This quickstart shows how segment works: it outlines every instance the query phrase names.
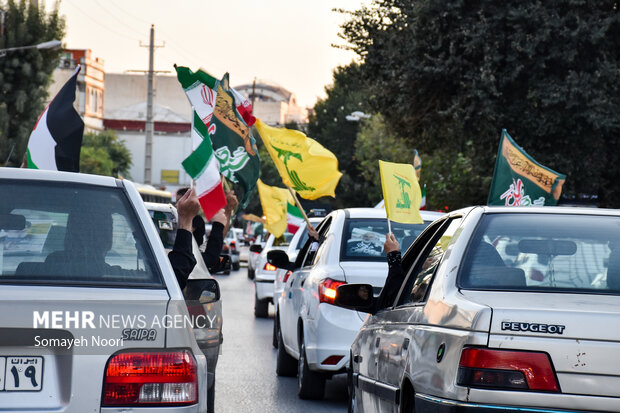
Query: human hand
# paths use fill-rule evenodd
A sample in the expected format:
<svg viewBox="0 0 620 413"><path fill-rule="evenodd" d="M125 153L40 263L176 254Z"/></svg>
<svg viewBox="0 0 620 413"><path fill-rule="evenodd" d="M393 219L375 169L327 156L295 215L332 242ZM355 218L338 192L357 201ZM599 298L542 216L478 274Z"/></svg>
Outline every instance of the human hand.
<svg viewBox="0 0 620 413"><path fill-rule="evenodd" d="M393 251L398 251L400 250L400 246L393 233L391 233L391 232L387 234L385 243L384 244L384 250L386 254L388 254Z"/></svg>
<svg viewBox="0 0 620 413"><path fill-rule="evenodd" d="M193 188L187 191L181 198L177 200L176 206L178 215L178 227L185 230L192 231L192 222L193 218L197 215L200 210L200 204L198 199Z"/></svg>
<svg viewBox="0 0 620 413"><path fill-rule="evenodd" d="M229 217L231 216L238 206L238 200L233 190L229 190L227 191L226 192L226 199L227 203L225 208L225 212L228 216Z"/></svg>
<svg viewBox="0 0 620 413"><path fill-rule="evenodd" d="M228 222L228 218L225 212L224 208L221 208L214 216L213 215L212 222L218 222L225 226Z"/></svg>
<svg viewBox="0 0 620 413"><path fill-rule="evenodd" d="M307 224L308 233L309 237L314 239L317 241L319 241L319 235L317 231L309 224Z"/></svg>

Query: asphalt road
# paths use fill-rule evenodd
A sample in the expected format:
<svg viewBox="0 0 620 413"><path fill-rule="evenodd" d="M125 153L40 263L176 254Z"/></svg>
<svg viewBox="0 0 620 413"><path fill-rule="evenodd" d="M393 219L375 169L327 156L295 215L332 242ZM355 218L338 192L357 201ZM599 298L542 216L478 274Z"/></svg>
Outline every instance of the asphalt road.
<svg viewBox="0 0 620 413"><path fill-rule="evenodd" d="M339 375L327 381L324 400L316 401L300 400L297 395L297 378L277 377L275 372L276 352L272 345L273 307L270 307L270 317L266 319L255 319L253 314L254 296L253 282L247 278L247 268L243 267L238 271L233 271L230 276L216 275L221 288L223 312L223 329L224 341L216 372L216 388L215 407L217 413L272 412L347 412L347 400L346 375Z"/></svg>

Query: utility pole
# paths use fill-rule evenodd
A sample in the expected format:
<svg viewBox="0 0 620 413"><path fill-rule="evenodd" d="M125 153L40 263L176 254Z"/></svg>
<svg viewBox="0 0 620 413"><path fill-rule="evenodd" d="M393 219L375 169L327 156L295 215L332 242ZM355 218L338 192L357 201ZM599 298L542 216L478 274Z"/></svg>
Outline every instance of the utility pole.
<svg viewBox="0 0 620 413"><path fill-rule="evenodd" d="M254 111L255 97L256 78L257 77L254 77L252 88L252 98L251 103L252 107L252 111Z"/></svg>
<svg viewBox="0 0 620 413"><path fill-rule="evenodd" d="M151 25L150 32L150 38L149 45L147 46L140 43L140 47L149 47L149 68L147 72L147 108L145 130L146 135L145 150L145 161L144 184L152 184L152 145L154 128L153 113L153 101L154 91L153 86L154 64L154 50L156 47L164 47L165 43L160 46L156 46L154 43L154 25Z"/></svg>

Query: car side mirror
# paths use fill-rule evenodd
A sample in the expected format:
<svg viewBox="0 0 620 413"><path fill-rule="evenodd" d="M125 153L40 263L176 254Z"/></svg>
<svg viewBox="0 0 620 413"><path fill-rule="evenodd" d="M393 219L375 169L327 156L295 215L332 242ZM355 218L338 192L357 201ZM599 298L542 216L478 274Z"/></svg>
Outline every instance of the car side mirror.
<svg viewBox="0 0 620 413"><path fill-rule="evenodd" d="M373 289L372 285L366 284L347 284L337 287L334 305L341 307L351 309L362 312L374 314L374 306Z"/></svg>
<svg viewBox="0 0 620 413"><path fill-rule="evenodd" d="M194 301L198 300L202 304L207 304L217 302L221 297L219 283L214 279L194 279L188 280L184 291L184 295L186 300Z"/></svg>
<svg viewBox="0 0 620 413"><path fill-rule="evenodd" d="M262 252L263 247L259 244L252 244L249 249L251 252L260 253Z"/></svg>
<svg viewBox="0 0 620 413"><path fill-rule="evenodd" d="M272 250L267 253L267 261L272 265L278 268L286 269L288 270L292 269L292 264L289 260L288 256L285 251L279 250Z"/></svg>

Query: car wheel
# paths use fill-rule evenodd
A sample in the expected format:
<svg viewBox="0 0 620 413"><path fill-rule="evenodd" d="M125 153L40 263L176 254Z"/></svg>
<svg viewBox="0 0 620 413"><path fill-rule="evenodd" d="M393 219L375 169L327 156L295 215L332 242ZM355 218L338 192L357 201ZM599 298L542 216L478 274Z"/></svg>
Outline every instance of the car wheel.
<svg viewBox="0 0 620 413"><path fill-rule="evenodd" d="M283 343L282 335L280 329L278 329L277 342L278 340L276 367L276 372L278 376L290 377L294 377L297 372L297 360L296 360L286 352L285 347Z"/></svg>
<svg viewBox="0 0 620 413"><path fill-rule="evenodd" d="M278 318L277 313L274 318L273 328L272 337L272 343L273 347L277 349L278 347L278 338L277 336L279 328L278 327Z"/></svg>
<svg viewBox="0 0 620 413"><path fill-rule="evenodd" d="M232 266L234 271L236 271L240 270L240 263L238 262L234 262Z"/></svg>
<svg viewBox="0 0 620 413"><path fill-rule="evenodd" d="M311 371L308 366L306 358L305 344L302 336L300 346L300 353L298 363L298 394L301 399L322 399L324 395L325 383L325 377L319 373Z"/></svg>
<svg viewBox="0 0 620 413"><path fill-rule="evenodd" d="M214 413L215 411L214 405L215 391L215 377L214 377L212 385L207 391L207 413Z"/></svg>
<svg viewBox="0 0 620 413"><path fill-rule="evenodd" d="M259 300L257 296L255 294L255 299L254 314L256 318L267 318L268 316L268 311L269 301L267 300Z"/></svg>
<svg viewBox="0 0 620 413"><path fill-rule="evenodd" d="M249 279L254 279L255 274L254 273L254 269L248 267L248 271L247 274Z"/></svg>

